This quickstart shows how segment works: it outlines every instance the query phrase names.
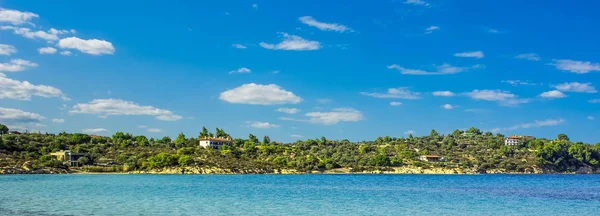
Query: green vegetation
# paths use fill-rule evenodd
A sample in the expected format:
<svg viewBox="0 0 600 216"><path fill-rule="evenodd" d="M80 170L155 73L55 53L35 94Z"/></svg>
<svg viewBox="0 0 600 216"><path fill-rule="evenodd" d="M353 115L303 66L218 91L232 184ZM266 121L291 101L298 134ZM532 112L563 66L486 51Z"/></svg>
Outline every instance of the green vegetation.
<svg viewBox="0 0 600 216"><path fill-rule="evenodd" d="M225 145L220 149L206 149L199 146L198 138L207 136L232 137L219 127L214 134L203 128L198 137L186 138L184 134L179 134L174 141L167 137L156 139L119 132L109 137L93 136L78 133L40 134L35 133L19 134L2 134L0 141L0 168L21 166L24 162L31 161L36 168L67 168L61 162L51 158L48 153L68 149L72 151L86 154L77 161L84 166L83 170L111 172L154 170L168 168L202 167L235 170L261 169L270 170L286 169L301 172L332 170L342 168L356 172L361 171L388 170L403 167L420 167L424 169L459 169L474 172L520 172L524 173L539 172L549 173L560 172L583 172L587 173L600 171L600 143L593 145L570 141L567 135L561 134L552 140L532 137L523 138L521 146L504 146L504 135L481 131L476 128L471 128L466 131L455 130L452 134L441 134L433 129L428 136L403 138L389 137L378 137L373 141L351 142L347 140L330 140L323 137L315 139L300 140L286 144L272 141L267 135L261 141L251 133L247 139L235 138L230 145ZM440 162L427 162L419 160L420 155L438 155L443 157ZM103 161L114 161L114 164L105 165ZM0 124L0 129L6 128Z"/></svg>

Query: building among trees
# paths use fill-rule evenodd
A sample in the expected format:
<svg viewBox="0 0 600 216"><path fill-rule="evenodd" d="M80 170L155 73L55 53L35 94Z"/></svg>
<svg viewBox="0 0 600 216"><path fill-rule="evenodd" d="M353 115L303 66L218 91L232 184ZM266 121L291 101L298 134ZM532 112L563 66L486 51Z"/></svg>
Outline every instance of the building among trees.
<svg viewBox="0 0 600 216"><path fill-rule="evenodd" d="M232 141L232 139L228 137L227 138L219 137L203 137L205 138L200 138L199 141L200 146L205 148L210 147L214 149L219 149L223 146L221 145L230 144Z"/></svg>

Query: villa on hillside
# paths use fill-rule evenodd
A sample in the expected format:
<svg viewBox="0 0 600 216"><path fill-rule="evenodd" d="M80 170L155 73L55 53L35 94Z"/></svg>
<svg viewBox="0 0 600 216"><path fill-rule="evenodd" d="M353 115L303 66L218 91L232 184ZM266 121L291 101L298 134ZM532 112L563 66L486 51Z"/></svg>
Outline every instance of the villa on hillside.
<svg viewBox="0 0 600 216"><path fill-rule="evenodd" d="M428 162L436 162L440 161L441 157L436 155L423 155L419 157L420 160Z"/></svg>
<svg viewBox="0 0 600 216"><path fill-rule="evenodd" d="M505 145L511 146L515 146L523 144L522 140L525 139L534 138L531 136L514 136L514 135L505 138Z"/></svg>
<svg viewBox="0 0 600 216"><path fill-rule="evenodd" d="M68 166L79 166L79 164L78 159L86 154L80 153L76 153L72 152L69 150L60 150L60 151L52 153L49 155L55 159L65 162Z"/></svg>
<svg viewBox="0 0 600 216"><path fill-rule="evenodd" d="M205 148L210 147L214 149L219 149L225 144L230 144L232 141L232 139L230 138L216 137L207 137L199 139L199 142L200 146Z"/></svg>

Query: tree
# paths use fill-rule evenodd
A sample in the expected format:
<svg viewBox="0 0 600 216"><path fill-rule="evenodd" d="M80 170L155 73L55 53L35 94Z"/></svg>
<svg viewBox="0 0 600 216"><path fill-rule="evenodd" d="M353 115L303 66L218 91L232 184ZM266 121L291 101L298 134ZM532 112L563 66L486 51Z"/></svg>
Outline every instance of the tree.
<svg viewBox="0 0 600 216"><path fill-rule="evenodd" d="M171 139L170 137L166 136L165 136L161 139L161 143L166 144L170 144L172 140Z"/></svg>
<svg viewBox="0 0 600 216"><path fill-rule="evenodd" d="M90 162L89 158L85 157L81 157L76 161L81 165L86 165Z"/></svg>
<svg viewBox="0 0 600 216"><path fill-rule="evenodd" d="M194 162L193 158L191 156L183 155L185 156L180 156L178 160L178 165L179 163L180 167L183 167L188 166L193 164Z"/></svg>
<svg viewBox="0 0 600 216"><path fill-rule="evenodd" d="M558 140L563 141L568 141L570 140L568 136L566 134L562 133L558 135L557 138Z"/></svg>
<svg viewBox="0 0 600 216"><path fill-rule="evenodd" d="M432 129L429 136L433 138L437 137L440 135L433 129Z"/></svg>
<svg viewBox="0 0 600 216"><path fill-rule="evenodd" d="M459 137L462 133L462 131L458 129L457 129L453 131L452 134L454 137Z"/></svg>
<svg viewBox="0 0 600 216"><path fill-rule="evenodd" d="M269 136L264 136L263 139L263 144L269 144L271 142Z"/></svg>
<svg viewBox="0 0 600 216"><path fill-rule="evenodd" d="M466 132L468 133L472 133L477 135L481 135L482 133L478 128L473 127L469 128Z"/></svg>
<svg viewBox="0 0 600 216"><path fill-rule="evenodd" d="M257 137L252 134L249 134L249 141L253 142L254 143L258 143L259 142L257 138Z"/></svg>
<svg viewBox="0 0 600 216"><path fill-rule="evenodd" d="M207 129L205 129L207 128L203 126L202 130L199 135L199 138L205 138L209 136L209 133Z"/></svg>
<svg viewBox="0 0 600 216"><path fill-rule="evenodd" d="M177 137L175 141L173 142L178 146L179 146L186 142L186 138L184 134L182 133L180 133Z"/></svg>
<svg viewBox="0 0 600 216"><path fill-rule="evenodd" d="M148 146L149 142L149 140L144 136L137 136L136 139L137 145L140 146Z"/></svg>
<svg viewBox="0 0 600 216"><path fill-rule="evenodd" d="M6 125L0 124L0 135L7 134L8 134L9 130L9 129Z"/></svg>

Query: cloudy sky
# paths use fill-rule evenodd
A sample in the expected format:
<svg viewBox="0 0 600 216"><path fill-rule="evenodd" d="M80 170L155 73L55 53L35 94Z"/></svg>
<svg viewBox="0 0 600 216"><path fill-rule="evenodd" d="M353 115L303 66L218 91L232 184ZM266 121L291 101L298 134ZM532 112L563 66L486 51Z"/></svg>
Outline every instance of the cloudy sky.
<svg viewBox="0 0 600 216"><path fill-rule="evenodd" d="M563 1L479 1L404 0L367 2L335 1L225 1L104 1L100 4L87 1L0 0L0 122L16 130L59 132L65 131L109 135L120 130L153 137L174 136L181 131L190 136L197 136L202 126L223 128L236 137L245 137L249 133L283 141L324 136L334 139L371 140L378 136L427 135L432 127L442 133L473 126L494 132L551 137L564 132L573 139L593 143L600 141L600 51L600 32L597 28L599 2L590 0L573 4Z"/></svg>

